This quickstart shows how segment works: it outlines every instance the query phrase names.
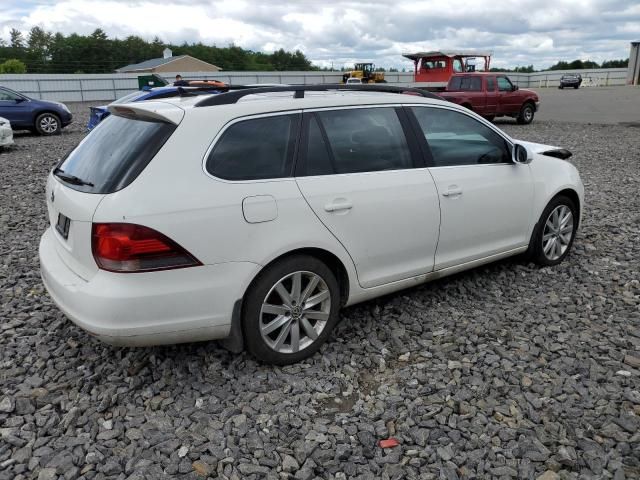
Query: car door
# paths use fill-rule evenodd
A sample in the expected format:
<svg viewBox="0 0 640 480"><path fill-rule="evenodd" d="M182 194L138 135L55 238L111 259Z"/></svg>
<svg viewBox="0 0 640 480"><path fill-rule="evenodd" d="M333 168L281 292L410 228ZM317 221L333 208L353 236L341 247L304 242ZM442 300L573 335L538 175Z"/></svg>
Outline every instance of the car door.
<svg viewBox="0 0 640 480"><path fill-rule="evenodd" d="M29 105L29 101L23 97L12 92L11 91L0 88L0 117L3 117L9 120L14 128L28 126L31 124L30 119L31 117Z"/></svg>
<svg viewBox="0 0 640 480"><path fill-rule="evenodd" d="M486 100L486 107L485 111L486 115L495 115L497 112L498 95L496 91L496 78L493 76L485 76L486 88L486 92L485 96Z"/></svg>
<svg viewBox="0 0 640 480"><path fill-rule="evenodd" d="M356 107L305 112L302 144L296 170L297 183L303 195L317 217L347 250L354 261L360 285L365 288L372 287L427 273L433 270L434 256L439 232L440 214L437 194L433 180L421 161L414 138L407 138L408 125L404 110L390 106L360 108Z"/></svg>
<svg viewBox="0 0 640 480"><path fill-rule="evenodd" d="M432 157L430 170L440 196L441 214L440 234L435 260L435 270L442 269L516 249L528 244L528 237L533 219L533 185L529 165L515 164L512 160L510 143L492 127L468 114L443 107L430 106L420 107L410 107L417 123L416 127L423 133Z"/></svg>
<svg viewBox="0 0 640 480"><path fill-rule="evenodd" d="M519 100L519 93L513 89L515 88L507 76L497 76L498 96L498 112L502 114L509 114L518 113L522 104Z"/></svg>

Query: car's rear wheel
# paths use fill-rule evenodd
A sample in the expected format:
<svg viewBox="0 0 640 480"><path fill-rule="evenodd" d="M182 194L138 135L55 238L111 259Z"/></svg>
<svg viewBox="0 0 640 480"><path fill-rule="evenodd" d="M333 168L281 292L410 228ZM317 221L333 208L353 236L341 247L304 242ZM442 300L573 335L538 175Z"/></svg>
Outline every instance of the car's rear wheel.
<svg viewBox="0 0 640 480"><path fill-rule="evenodd" d="M294 363L312 356L328 338L337 320L340 306L340 290L335 275L325 264L316 258L306 255L296 255L284 259L267 268L254 282L247 293L243 310L243 331L248 351L264 362L282 365Z"/></svg>
<svg viewBox="0 0 640 480"><path fill-rule="evenodd" d="M549 266L559 264L568 254L574 241L578 225L578 210L573 200L566 196L560 194L550 202L542 213L533 236L530 248L533 261L541 265Z"/></svg>
<svg viewBox="0 0 640 480"><path fill-rule="evenodd" d="M37 116L35 123L35 127L38 133L42 135L52 135L60 133L61 129L61 124L60 120L58 116L52 113L47 112L41 114Z"/></svg>
<svg viewBox="0 0 640 480"><path fill-rule="evenodd" d="M520 124L529 124L533 121L535 113L534 107L529 101L522 106L519 114L516 121Z"/></svg>

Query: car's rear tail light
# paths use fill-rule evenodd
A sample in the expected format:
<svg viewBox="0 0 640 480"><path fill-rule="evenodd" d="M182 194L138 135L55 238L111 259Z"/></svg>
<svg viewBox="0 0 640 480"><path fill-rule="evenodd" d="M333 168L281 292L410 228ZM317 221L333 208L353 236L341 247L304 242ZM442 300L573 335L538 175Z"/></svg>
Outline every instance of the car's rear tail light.
<svg viewBox="0 0 640 480"><path fill-rule="evenodd" d="M202 265L199 261L179 245L164 235L150 228L140 225L124 223L94 223L92 227L92 250L94 258L99 268L110 271L128 273L181 268Z"/></svg>

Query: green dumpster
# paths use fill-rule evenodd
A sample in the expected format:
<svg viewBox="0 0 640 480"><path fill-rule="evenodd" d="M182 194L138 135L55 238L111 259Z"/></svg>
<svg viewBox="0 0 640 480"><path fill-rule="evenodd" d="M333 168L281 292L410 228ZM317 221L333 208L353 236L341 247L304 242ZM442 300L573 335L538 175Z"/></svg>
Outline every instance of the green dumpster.
<svg viewBox="0 0 640 480"><path fill-rule="evenodd" d="M147 75L138 76L138 86L141 91L144 88L151 88L165 86L169 84L163 78L157 74L151 74Z"/></svg>

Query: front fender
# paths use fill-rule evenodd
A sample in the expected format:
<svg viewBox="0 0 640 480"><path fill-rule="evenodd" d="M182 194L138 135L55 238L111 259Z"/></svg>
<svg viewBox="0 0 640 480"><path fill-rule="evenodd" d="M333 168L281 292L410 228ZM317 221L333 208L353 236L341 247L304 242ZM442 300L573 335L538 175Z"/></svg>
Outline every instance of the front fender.
<svg viewBox="0 0 640 480"><path fill-rule="evenodd" d="M564 160L534 153L534 160L529 164L532 174L532 178L534 182L534 218L539 219L543 211L550 201L561 192L568 190L575 192L578 198L579 204L579 223L581 223L582 215L584 208L584 187L578 171L574 165Z"/></svg>

